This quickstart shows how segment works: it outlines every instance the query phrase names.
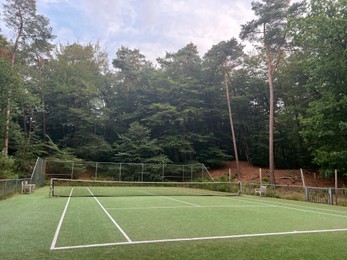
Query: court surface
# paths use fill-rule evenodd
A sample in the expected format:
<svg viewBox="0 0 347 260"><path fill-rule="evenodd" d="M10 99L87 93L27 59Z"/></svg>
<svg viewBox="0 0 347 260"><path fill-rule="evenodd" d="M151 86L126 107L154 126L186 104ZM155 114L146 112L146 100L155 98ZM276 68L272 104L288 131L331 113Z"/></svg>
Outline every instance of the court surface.
<svg viewBox="0 0 347 260"><path fill-rule="evenodd" d="M124 246L136 244L173 243L180 241L187 241L210 240L270 236L299 236L303 234L318 233L347 232L347 209L339 207L335 208L328 205L312 204L301 202L249 196L201 196L197 195L165 196L152 196L148 194L116 196L94 196L93 189L86 187L71 187L68 197L50 198L54 200L62 200L66 201L51 244L51 250L112 246ZM83 193L90 195L76 198L73 193L78 189L83 189Z"/></svg>

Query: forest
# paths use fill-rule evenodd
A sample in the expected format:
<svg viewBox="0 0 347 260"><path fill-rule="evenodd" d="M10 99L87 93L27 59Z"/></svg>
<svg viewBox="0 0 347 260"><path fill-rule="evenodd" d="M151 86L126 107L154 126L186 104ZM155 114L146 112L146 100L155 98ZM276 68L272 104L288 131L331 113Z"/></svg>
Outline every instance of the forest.
<svg viewBox="0 0 347 260"><path fill-rule="evenodd" d="M3 6L2 25L11 31L12 39L0 30L0 151L0 178L13 178L27 176L29 167L37 157L52 158L59 160L80 160L104 162L140 162L144 163L181 164L199 162L211 167L217 167L229 160L247 161L253 165L271 168L318 168L323 176L330 177L336 168L340 176L347 176L347 0L314 0L292 3L288 0L259 0L252 3L252 10L257 18L242 25L239 39L229 37L213 46L204 55L200 55L196 45L190 41L175 53L168 52L162 57L158 57L155 63L149 60L137 49L120 46L113 57L109 57L98 42L83 44L77 42L66 44L53 44L58 39L53 35L49 19L36 11L36 0L6 0ZM245 42L251 42L255 50L248 54L244 49Z"/></svg>

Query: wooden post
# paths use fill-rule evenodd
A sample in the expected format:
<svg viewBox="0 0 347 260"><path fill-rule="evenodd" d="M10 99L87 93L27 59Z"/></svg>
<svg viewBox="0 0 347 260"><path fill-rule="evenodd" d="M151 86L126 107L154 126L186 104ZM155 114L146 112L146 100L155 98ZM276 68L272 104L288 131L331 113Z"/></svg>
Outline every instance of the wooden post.
<svg viewBox="0 0 347 260"><path fill-rule="evenodd" d="M338 187L338 182L337 169L335 169L335 203L337 206L338 194L338 189L337 191Z"/></svg>
<svg viewBox="0 0 347 260"><path fill-rule="evenodd" d="M303 185L303 187L306 187L305 182L303 171L300 167L300 169L301 177Z"/></svg>
<svg viewBox="0 0 347 260"><path fill-rule="evenodd" d="M259 168L259 174L260 182L260 186L262 186L262 170L263 169Z"/></svg>

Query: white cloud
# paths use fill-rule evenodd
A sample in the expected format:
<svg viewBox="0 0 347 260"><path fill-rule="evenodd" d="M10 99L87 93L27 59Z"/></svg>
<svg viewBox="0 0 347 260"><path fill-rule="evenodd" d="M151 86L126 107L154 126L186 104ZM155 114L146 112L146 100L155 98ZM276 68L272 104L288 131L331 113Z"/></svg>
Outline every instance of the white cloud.
<svg viewBox="0 0 347 260"><path fill-rule="evenodd" d="M116 51L122 45L131 48L137 48L149 59L153 61L158 57L162 57L166 51L174 52L191 42L195 44L202 55L214 45L223 40L227 40L233 37L238 38L241 24L252 19L251 0L132 0L37 0L38 11L50 18L53 31L57 36L57 41L62 43L79 41L80 43L99 42L110 53L110 58L114 58Z"/></svg>

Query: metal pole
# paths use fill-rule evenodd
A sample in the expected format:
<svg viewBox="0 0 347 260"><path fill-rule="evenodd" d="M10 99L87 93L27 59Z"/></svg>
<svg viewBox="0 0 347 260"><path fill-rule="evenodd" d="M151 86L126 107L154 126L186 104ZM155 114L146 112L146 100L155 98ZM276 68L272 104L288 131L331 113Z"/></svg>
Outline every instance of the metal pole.
<svg viewBox="0 0 347 260"><path fill-rule="evenodd" d="M72 163L71 175L71 179L73 179L74 173L74 160Z"/></svg>
<svg viewBox="0 0 347 260"><path fill-rule="evenodd" d="M308 201L309 201L309 192L308 187L304 187L305 193L305 200Z"/></svg>
<svg viewBox="0 0 347 260"><path fill-rule="evenodd" d="M162 181L164 181L165 175L165 164L163 164L162 171Z"/></svg>
<svg viewBox="0 0 347 260"><path fill-rule="evenodd" d="M332 205L333 205L333 193L332 188L328 188L329 198L329 204Z"/></svg>
<svg viewBox="0 0 347 260"><path fill-rule="evenodd" d="M142 183L143 181L144 169L144 165L142 162L142 167L141 178Z"/></svg>
<svg viewBox="0 0 347 260"><path fill-rule="evenodd" d="M121 181L121 175L122 165L120 162L119 171L119 181Z"/></svg>
<svg viewBox="0 0 347 260"><path fill-rule="evenodd" d="M95 175L95 181L97 179L98 171L98 164L96 161Z"/></svg>
<svg viewBox="0 0 347 260"><path fill-rule="evenodd" d="M335 203L337 206L338 202L338 180L337 169L335 169Z"/></svg>

